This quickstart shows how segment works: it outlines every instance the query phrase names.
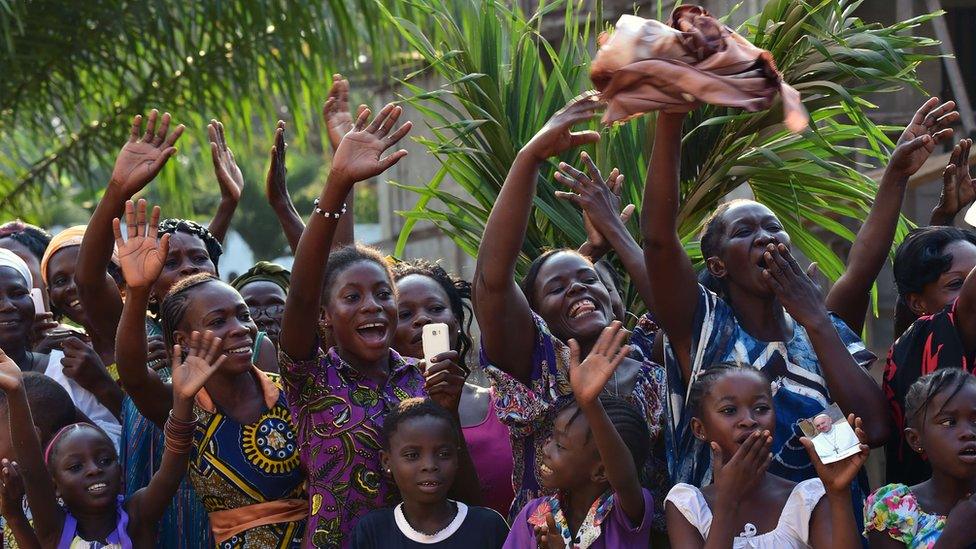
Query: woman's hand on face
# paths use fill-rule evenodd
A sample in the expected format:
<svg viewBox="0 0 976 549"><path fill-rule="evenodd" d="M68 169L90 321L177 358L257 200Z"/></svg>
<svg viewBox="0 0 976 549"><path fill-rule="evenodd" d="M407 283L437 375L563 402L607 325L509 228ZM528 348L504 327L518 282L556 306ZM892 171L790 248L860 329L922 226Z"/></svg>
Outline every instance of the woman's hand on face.
<svg viewBox="0 0 976 549"><path fill-rule="evenodd" d="M62 341L61 347L64 357L60 360L65 376L76 381L80 386L93 393L97 394L99 385L105 383L114 383L99 356L93 348L76 337L68 337Z"/></svg>
<svg viewBox="0 0 976 549"><path fill-rule="evenodd" d="M125 208L127 239L123 240L121 230L121 221L117 217L112 222L120 266L127 285L132 288L149 288L160 275L168 253L170 235L166 234L157 240L160 212L160 208L155 205L148 225L146 219L146 200L140 199L138 203L138 213L132 201L127 201Z"/></svg>
<svg viewBox="0 0 976 549"><path fill-rule="evenodd" d="M976 201L976 181L970 175L969 160L973 139L964 139L956 144L950 156L949 163L943 171L943 188L938 205L933 209L932 218L936 220L941 224L951 224L958 213Z"/></svg>
<svg viewBox="0 0 976 549"><path fill-rule="evenodd" d="M635 209L633 203L620 210L623 176L615 167L605 180L602 175L587 153L582 151L581 159L586 169L585 173L565 163L560 163L559 170L553 175L557 181L569 188L572 192L556 191L554 196L574 203L582 209L584 225L589 245L599 250L605 250L609 245L604 234L612 224L619 223L625 225L629 220Z"/></svg>
<svg viewBox="0 0 976 549"><path fill-rule="evenodd" d="M853 429L860 443L860 452L842 460L828 464L824 464L819 457L812 441L806 437L801 437L800 442L807 451L818 475L828 493L849 493L850 485L868 458L870 451L869 446L864 443L865 439L861 418L849 414L847 420Z"/></svg>
<svg viewBox="0 0 976 549"><path fill-rule="evenodd" d="M180 400L187 401L192 400L207 381L226 359L226 355L221 354L222 346L222 339L216 336L208 329L202 334L197 331L193 331L187 346L186 359L182 357L183 351L181 345L174 345L172 353L172 380L174 400Z"/></svg>
<svg viewBox="0 0 976 549"><path fill-rule="evenodd" d="M22 382L22 371L15 361L8 356L0 348L0 389L8 393L20 389Z"/></svg>
<svg viewBox="0 0 976 549"><path fill-rule="evenodd" d="M710 442L713 479L718 496L724 498L738 498L753 487L762 477L770 465L772 458L770 450L772 443L772 435L767 431L755 431L742 443L728 462L724 462L722 450L716 442Z"/></svg>
<svg viewBox="0 0 976 549"><path fill-rule="evenodd" d="M366 105L359 105L354 119L349 108L349 97L350 87L348 81L340 74L334 74L333 83L322 111L323 119L327 129L329 140L334 152L337 149L344 135L353 129L354 123L366 108Z"/></svg>
<svg viewBox="0 0 976 549"><path fill-rule="evenodd" d="M432 358L430 364L422 363L422 369L425 379L425 390L430 398L449 411L457 412L465 380L469 372L456 363L460 358L456 351L448 351Z"/></svg>
<svg viewBox="0 0 976 549"><path fill-rule="evenodd" d="M954 131L948 127L961 118L959 112L955 110L955 101L950 101L940 104L938 98L932 97L925 102L917 111L899 138L890 160L888 168L901 177L909 177L918 171L934 150L937 143L952 137Z"/></svg>
<svg viewBox="0 0 976 549"><path fill-rule="evenodd" d="M817 286L801 268L786 246L782 244L769 244L765 253L766 267L763 271L763 276L787 312L801 325L808 329L816 323L828 318L822 294Z"/></svg>
<svg viewBox="0 0 976 549"><path fill-rule="evenodd" d="M570 101L565 107L556 112L525 146L522 150L541 162L551 157L556 156L572 148L595 142L600 139L599 133L595 131L572 132L572 127L579 123L587 121L597 116L606 105L598 99L598 94L594 91L588 91Z"/></svg>
<svg viewBox="0 0 976 549"><path fill-rule="evenodd" d="M0 516L9 517L12 515L19 515L23 513L23 501L25 494L25 490L23 482L17 462L5 458L0 461Z"/></svg>
<svg viewBox="0 0 976 549"><path fill-rule="evenodd" d="M570 352L569 377L574 396L580 406L586 406L596 401L616 369L628 355L630 351L630 346L624 344L631 333L623 329L621 321L613 321L610 325L604 328L589 354L581 364L580 359L580 347L574 338L568 341Z"/></svg>
<svg viewBox="0 0 976 549"><path fill-rule="evenodd" d="M145 133L141 131L142 115L136 115L132 121L129 138L117 157L111 176L110 185L117 185L125 197L130 197L144 188L161 170L169 158L176 153L175 143L184 131L182 123L169 133L170 113L164 113L159 121L159 127L157 128L158 111L153 109L149 115Z"/></svg>
<svg viewBox="0 0 976 549"><path fill-rule="evenodd" d="M358 118L352 130L343 137L333 157L330 179L337 178L345 184L351 185L381 174L407 155L407 151L402 149L392 153L384 158L379 158L385 151L400 141L411 129L412 123L408 121L391 133L402 112L402 108L391 103L383 108L372 122L367 125L371 112L365 108Z"/></svg>
<svg viewBox="0 0 976 549"><path fill-rule="evenodd" d="M208 132L215 175L219 183L222 199L231 201L235 203L239 202L244 186L244 178L232 152L227 145L223 125L218 120L212 119L208 126Z"/></svg>
<svg viewBox="0 0 976 549"><path fill-rule="evenodd" d="M269 203L273 205L291 203L286 181L286 173L285 158L287 145L284 138L285 122L279 119L276 126L274 137L274 144L271 149L270 156L270 163L266 179L266 193Z"/></svg>

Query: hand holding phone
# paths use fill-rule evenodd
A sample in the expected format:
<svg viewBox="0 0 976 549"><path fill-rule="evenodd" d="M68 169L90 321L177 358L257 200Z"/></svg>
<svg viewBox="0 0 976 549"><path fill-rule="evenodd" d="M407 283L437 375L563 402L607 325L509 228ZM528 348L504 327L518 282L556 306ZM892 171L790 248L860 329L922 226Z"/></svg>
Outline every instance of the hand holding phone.
<svg viewBox="0 0 976 549"><path fill-rule="evenodd" d="M424 359L427 364L431 363L433 358L442 353L450 351L450 341L448 324L442 323L435 323L423 325L422 338L422 343L424 355Z"/></svg>

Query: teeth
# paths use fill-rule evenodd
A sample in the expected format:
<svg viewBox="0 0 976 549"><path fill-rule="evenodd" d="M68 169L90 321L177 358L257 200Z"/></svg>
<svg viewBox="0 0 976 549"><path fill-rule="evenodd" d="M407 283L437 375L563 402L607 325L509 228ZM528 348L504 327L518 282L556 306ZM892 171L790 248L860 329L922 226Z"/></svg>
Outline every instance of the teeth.
<svg viewBox="0 0 976 549"><path fill-rule="evenodd" d="M14 326L18 324L18 322L16 321L2 321L1 323L0 321L0 326L5 326L3 327L10 326Z"/></svg>
<svg viewBox="0 0 976 549"><path fill-rule="evenodd" d="M249 347L241 347L239 348L233 349L226 351L227 353L232 354L244 354L251 351Z"/></svg>
<svg viewBox="0 0 976 549"><path fill-rule="evenodd" d="M74 300L69 303L70 308L71 307L74 308L80 305L80 301L78 300Z"/></svg>
<svg viewBox="0 0 976 549"><path fill-rule="evenodd" d="M570 311L570 315L573 319L585 313L595 310L595 305L592 301L588 299L584 299L574 305L573 306Z"/></svg>
<svg viewBox="0 0 976 549"><path fill-rule="evenodd" d="M88 487L87 491L92 492L99 491L106 488L108 486L104 483L97 483Z"/></svg>
<svg viewBox="0 0 976 549"><path fill-rule="evenodd" d="M384 328L385 326L384 324L380 323L371 323L360 326L359 329L380 328Z"/></svg>
<svg viewBox="0 0 976 549"><path fill-rule="evenodd" d="M539 467L541 472L544 474L550 474L553 472L552 469L542 462Z"/></svg>

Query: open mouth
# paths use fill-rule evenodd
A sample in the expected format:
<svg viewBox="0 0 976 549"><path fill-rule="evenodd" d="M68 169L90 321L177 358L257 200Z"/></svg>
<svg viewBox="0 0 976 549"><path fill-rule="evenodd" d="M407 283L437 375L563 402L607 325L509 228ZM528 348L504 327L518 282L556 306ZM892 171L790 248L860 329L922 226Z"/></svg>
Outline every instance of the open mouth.
<svg viewBox="0 0 976 549"><path fill-rule="evenodd" d="M970 463L976 463L976 445L966 445L958 454L960 459L965 462Z"/></svg>
<svg viewBox="0 0 976 549"><path fill-rule="evenodd" d="M252 354L252 344L246 344L241 346L232 348L225 350L225 354L229 357L233 357L238 356L240 357L249 356Z"/></svg>
<svg viewBox="0 0 976 549"><path fill-rule="evenodd" d="M387 330L387 326L386 322L374 321L359 325L356 329L357 332L363 339L372 344L378 344L386 342Z"/></svg>
<svg viewBox="0 0 976 549"><path fill-rule="evenodd" d="M426 492L436 492L442 487L443 483L439 481L425 481L417 483L417 485L421 491Z"/></svg>
<svg viewBox="0 0 976 549"><path fill-rule="evenodd" d="M543 462L544 463L540 463L539 468L540 473L541 473L545 476L547 476L553 474L553 470Z"/></svg>
<svg viewBox="0 0 976 549"><path fill-rule="evenodd" d="M569 311L569 317L572 319L576 319L588 314L596 312L596 304L591 299L585 298L572 305Z"/></svg>
<svg viewBox="0 0 976 549"><path fill-rule="evenodd" d="M81 304L79 300L76 299L71 301L68 304L69 307L73 309L79 309L81 308Z"/></svg>
<svg viewBox="0 0 976 549"><path fill-rule="evenodd" d="M15 327L19 325L19 321L17 320L0 320L0 328L4 328Z"/></svg>
<svg viewBox="0 0 976 549"><path fill-rule="evenodd" d="M105 492L108 487L106 483L99 482L101 483L96 483L89 486L86 490L91 494L100 494Z"/></svg>

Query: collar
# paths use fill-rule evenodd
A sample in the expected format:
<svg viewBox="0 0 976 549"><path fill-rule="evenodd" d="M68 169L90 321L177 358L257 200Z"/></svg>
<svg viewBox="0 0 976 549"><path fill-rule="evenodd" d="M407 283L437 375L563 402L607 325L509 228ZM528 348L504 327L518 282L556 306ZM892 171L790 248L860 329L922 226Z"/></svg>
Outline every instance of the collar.
<svg viewBox="0 0 976 549"><path fill-rule="evenodd" d="M392 348L389 348L389 378L393 379L412 369L416 369L416 359L408 357L403 357ZM335 345L328 352L326 356L328 361L336 370L340 371L346 376L360 379L364 377L338 354Z"/></svg>
<svg viewBox="0 0 976 549"><path fill-rule="evenodd" d="M258 382L263 394L264 402L267 408L273 408L277 403L279 396L279 390L272 380L268 377L266 373L252 365L252 373ZM201 388L195 398L196 404L203 409L211 413L217 413L216 406L207 392L205 388Z"/></svg>
<svg viewBox="0 0 976 549"><path fill-rule="evenodd" d="M613 507L613 490L607 490L592 504L578 531L574 537L571 532L560 502L561 493L543 498L532 514L528 517L527 521L534 526L542 526L546 525L548 515L552 515L557 529L566 547L574 549L587 549L602 535L602 526Z"/></svg>

